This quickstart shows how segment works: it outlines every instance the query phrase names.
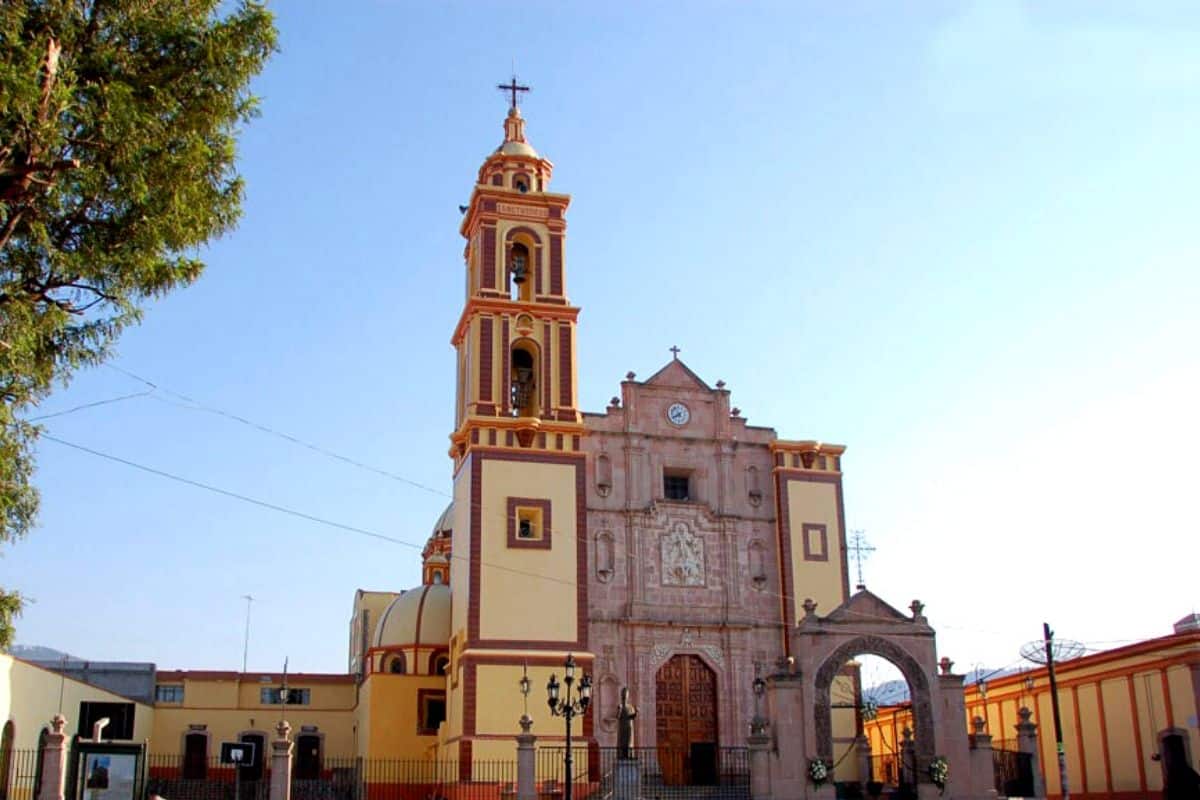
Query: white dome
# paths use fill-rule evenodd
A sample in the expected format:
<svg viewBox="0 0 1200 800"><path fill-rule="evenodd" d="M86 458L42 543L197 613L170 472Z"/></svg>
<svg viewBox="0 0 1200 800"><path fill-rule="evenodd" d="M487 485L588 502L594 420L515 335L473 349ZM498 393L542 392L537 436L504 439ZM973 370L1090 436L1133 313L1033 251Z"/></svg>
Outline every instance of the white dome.
<svg viewBox="0 0 1200 800"><path fill-rule="evenodd" d="M451 625L451 589L443 584L429 584L405 592L393 600L383 613L376 627L373 642L374 647L397 647L415 645L447 645L450 639Z"/></svg>

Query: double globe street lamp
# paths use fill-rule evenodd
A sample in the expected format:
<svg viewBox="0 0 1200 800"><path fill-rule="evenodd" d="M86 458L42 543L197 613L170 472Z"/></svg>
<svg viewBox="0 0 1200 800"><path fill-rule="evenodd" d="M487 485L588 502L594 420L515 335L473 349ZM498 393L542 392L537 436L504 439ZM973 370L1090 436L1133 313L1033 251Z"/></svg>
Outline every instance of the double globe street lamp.
<svg viewBox="0 0 1200 800"><path fill-rule="evenodd" d="M573 654L569 654L564 665L564 676L561 686L565 686L560 695L560 684L553 673L547 685L548 703L552 715L564 717L566 731L565 774L564 800L572 800L573 773L572 764L571 722L574 717L585 713L590 704L591 686L591 677L585 672L579 681L576 698L572 699L572 687L575 682L575 673L576 665Z"/></svg>

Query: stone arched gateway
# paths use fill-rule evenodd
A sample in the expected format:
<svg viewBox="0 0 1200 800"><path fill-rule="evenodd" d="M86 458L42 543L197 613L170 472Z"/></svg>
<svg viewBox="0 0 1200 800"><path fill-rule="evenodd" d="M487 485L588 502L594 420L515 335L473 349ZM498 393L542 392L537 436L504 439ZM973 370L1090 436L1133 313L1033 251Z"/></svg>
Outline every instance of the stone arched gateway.
<svg viewBox="0 0 1200 800"><path fill-rule="evenodd" d="M834 758L831 704L831 688L833 680L848 660L860 655L874 655L886 659L898 668L908 684L913 708L916 751L919 763L928 763L934 756L933 732L934 728L929 679L920 665L907 650L889 639L876 635L862 635L854 638L836 648L816 671L814 700L815 754L831 763Z"/></svg>
<svg viewBox="0 0 1200 800"><path fill-rule="evenodd" d="M760 787L760 796L779 798L833 798L832 783L817 787L809 780L807 772L811 759L833 760L831 685L844 664L855 655L872 654L887 659L901 671L909 685L914 708L916 772L921 797L936 797L939 791L929 783L927 767L936 756L945 757L951 766L947 789L950 797L961 796L954 787L966 785L969 769L962 676L949 674L949 662L939 675L934 631L927 623L921 602L913 601L910 616L902 613L861 587L857 593L826 616L819 616L815 602L804 601L804 616L790 634L790 656L766 682L769 752L766 787Z"/></svg>

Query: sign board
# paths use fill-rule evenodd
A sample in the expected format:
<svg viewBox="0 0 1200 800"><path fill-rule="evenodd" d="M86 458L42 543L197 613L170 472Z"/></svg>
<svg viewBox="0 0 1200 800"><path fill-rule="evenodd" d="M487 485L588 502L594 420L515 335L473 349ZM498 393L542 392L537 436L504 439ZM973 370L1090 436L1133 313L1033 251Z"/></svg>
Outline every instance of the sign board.
<svg viewBox="0 0 1200 800"><path fill-rule="evenodd" d="M236 767L251 767L255 765L257 756L255 742L222 742L220 749L220 763L232 765Z"/></svg>
<svg viewBox="0 0 1200 800"><path fill-rule="evenodd" d="M83 742L76 740L72 782L75 788L74 796L80 800L134 800L141 795L143 746L139 745Z"/></svg>

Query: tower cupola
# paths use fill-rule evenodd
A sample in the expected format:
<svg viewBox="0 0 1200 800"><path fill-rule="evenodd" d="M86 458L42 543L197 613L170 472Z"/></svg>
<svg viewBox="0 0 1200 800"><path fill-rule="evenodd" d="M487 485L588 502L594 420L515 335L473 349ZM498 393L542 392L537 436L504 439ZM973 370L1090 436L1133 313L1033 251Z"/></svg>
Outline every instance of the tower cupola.
<svg viewBox="0 0 1200 800"><path fill-rule="evenodd" d="M452 454L460 461L474 445L557 449L560 442L574 444L580 435L575 358L577 309L568 301L564 257L568 195L548 191L553 167L527 140L524 120L517 102L519 92L529 91L514 80L499 87L510 95L502 143L484 159L459 229L465 239L466 301L452 340L458 352L458 396Z"/></svg>

